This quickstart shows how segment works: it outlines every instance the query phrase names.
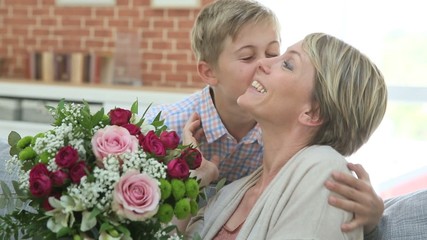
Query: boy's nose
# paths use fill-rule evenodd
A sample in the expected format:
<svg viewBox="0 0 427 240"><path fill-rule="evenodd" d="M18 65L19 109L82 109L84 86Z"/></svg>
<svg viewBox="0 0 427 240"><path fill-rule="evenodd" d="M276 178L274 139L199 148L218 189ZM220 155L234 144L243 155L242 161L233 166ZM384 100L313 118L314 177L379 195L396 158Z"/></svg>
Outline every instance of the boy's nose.
<svg viewBox="0 0 427 240"><path fill-rule="evenodd" d="M267 74L270 72L270 60L269 62L267 58L263 59L258 60L258 70L263 72Z"/></svg>

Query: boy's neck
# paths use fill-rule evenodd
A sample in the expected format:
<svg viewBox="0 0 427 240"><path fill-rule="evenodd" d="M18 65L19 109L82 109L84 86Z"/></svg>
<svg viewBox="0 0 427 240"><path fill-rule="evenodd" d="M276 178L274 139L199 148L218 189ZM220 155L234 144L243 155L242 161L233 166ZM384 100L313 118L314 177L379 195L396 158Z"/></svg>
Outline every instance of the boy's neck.
<svg viewBox="0 0 427 240"><path fill-rule="evenodd" d="M237 104L228 104L224 102L219 101L215 98L212 89L211 92L211 96L218 114L220 117L222 122L229 133L235 138L238 143L249 133L249 131L253 129L257 123L250 115L245 112Z"/></svg>

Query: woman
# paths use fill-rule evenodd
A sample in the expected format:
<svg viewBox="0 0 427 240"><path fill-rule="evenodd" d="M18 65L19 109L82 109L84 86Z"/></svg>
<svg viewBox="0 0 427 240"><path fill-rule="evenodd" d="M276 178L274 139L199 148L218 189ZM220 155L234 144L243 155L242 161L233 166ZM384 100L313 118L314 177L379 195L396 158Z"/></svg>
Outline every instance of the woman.
<svg viewBox="0 0 427 240"><path fill-rule="evenodd" d="M263 166L249 176L236 181L223 188L209 203L205 209L192 219L187 229L190 235L197 232L204 239L362 239L362 228L344 234L339 226L353 218L351 214L333 207L326 202L330 193L324 188L323 184L333 171L349 172L344 157L353 153L367 140L380 123L385 112L387 99L387 91L383 77L375 65L357 50L337 38L321 33L315 33L307 36L301 41L290 47L282 56L261 60L252 84L238 100L239 105L251 113L262 129L264 148ZM190 126L188 133L195 133Z"/></svg>

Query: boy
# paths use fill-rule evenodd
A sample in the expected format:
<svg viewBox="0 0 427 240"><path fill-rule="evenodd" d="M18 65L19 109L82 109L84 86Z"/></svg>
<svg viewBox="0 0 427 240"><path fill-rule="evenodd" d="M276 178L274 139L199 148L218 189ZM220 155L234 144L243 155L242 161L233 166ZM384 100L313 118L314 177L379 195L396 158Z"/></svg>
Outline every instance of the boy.
<svg viewBox="0 0 427 240"><path fill-rule="evenodd" d="M242 0L218 0L207 6L200 13L196 21L191 34L192 48L197 60L197 69L201 78L208 86L178 103L151 107L145 118L151 121L160 110L166 125L177 132L181 137L187 121L193 122L192 129L199 128L197 140L204 157L211 161L203 161L201 169L196 173L202 180L202 186L217 179L219 169L219 179L226 178L227 183L248 175L260 166L263 148L259 126L250 116L237 105L237 98L245 92L252 80L259 59L273 57L280 55L280 28L277 18L271 10L254 1ZM371 210L372 206L361 204L362 209L356 208L356 214L362 214L364 218L357 222L358 226L363 225L373 219L379 219L367 210ZM337 206L345 210L352 209L351 206L342 205L343 200L336 198L332 205ZM342 188L335 188L339 194ZM349 176L337 176L345 179Z"/></svg>

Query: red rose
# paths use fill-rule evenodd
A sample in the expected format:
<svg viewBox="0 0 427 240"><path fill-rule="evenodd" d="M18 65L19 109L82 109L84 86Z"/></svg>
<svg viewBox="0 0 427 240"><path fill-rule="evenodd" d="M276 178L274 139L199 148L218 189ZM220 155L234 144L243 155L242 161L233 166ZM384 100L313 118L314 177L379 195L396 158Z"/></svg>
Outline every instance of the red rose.
<svg viewBox="0 0 427 240"><path fill-rule="evenodd" d="M68 168L76 163L79 158L77 150L70 146L64 146L66 147L62 147L58 152L55 157L55 161L58 166L64 168Z"/></svg>
<svg viewBox="0 0 427 240"><path fill-rule="evenodd" d="M127 124L122 125L122 127L126 128L129 132L132 135L137 136L141 134L141 132L140 127L139 127L136 125L129 123L125 123Z"/></svg>
<svg viewBox="0 0 427 240"><path fill-rule="evenodd" d="M112 125L116 125L121 126L129 122L132 115L132 112L128 110L120 108L116 108L111 110L110 110L109 114L110 118L110 122Z"/></svg>
<svg viewBox="0 0 427 240"><path fill-rule="evenodd" d="M51 193L52 189L52 184L51 180L48 176L44 175L40 175L40 176L30 179L30 191L33 196L38 197L43 197L47 196Z"/></svg>
<svg viewBox="0 0 427 240"><path fill-rule="evenodd" d="M168 131L170 132L165 131L160 134L160 139L164 146L168 149L175 149L178 145L180 140L179 137L175 131Z"/></svg>
<svg viewBox="0 0 427 240"><path fill-rule="evenodd" d="M190 173L188 164L183 160L178 158L171 160L167 165L167 173L168 173L170 177L175 178L184 179L188 177Z"/></svg>
<svg viewBox="0 0 427 240"><path fill-rule="evenodd" d="M80 161L78 162L70 168L69 173L70 178L73 183L80 183L81 178L84 176L86 176L87 167L84 161Z"/></svg>
<svg viewBox="0 0 427 240"><path fill-rule="evenodd" d="M68 174L65 172L61 170L57 170L57 171L51 173L50 175L51 181L52 179L53 186L57 186L58 187L64 185L66 181L68 178Z"/></svg>
<svg viewBox="0 0 427 240"><path fill-rule="evenodd" d="M29 176L29 180L32 181L32 179L42 176L47 176L49 175L49 171L46 166L46 165L42 163L37 163L30 171Z"/></svg>
<svg viewBox="0 0 427 240"><path fill-rule="evenodd" d="M191 169L193 170L199 167L201 167L200 166L202 162L202 156L199 150L195 148L189 147L182 152L181 157L183 159L187 162L190 168Z"/></svg>
<svg viewBox="0 0 427 240"><path fill-rule="evenodd" d="M142 147L144 151L155 154L155 155L160 156L165 156L166 154L166 150L163 144L154 132L155 131L151 130L144 136L140 135L139 142Z"/></svg>

